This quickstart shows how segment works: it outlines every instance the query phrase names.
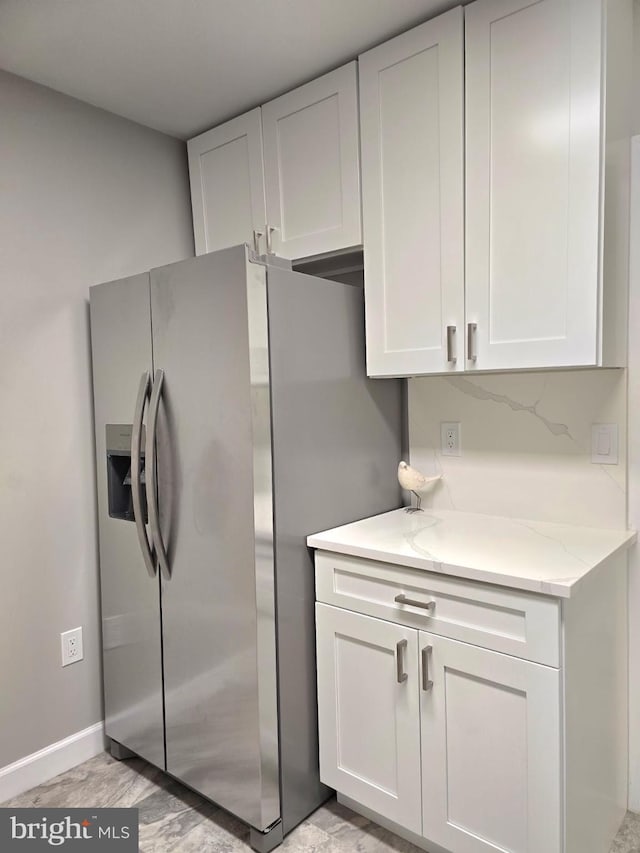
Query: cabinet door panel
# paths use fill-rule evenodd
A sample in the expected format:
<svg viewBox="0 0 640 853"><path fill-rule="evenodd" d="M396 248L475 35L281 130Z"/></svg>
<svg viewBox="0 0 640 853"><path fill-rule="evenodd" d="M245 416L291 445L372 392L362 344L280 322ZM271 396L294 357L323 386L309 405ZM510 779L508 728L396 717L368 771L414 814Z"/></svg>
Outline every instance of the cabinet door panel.
<svg viewBox="0 0 640 853"><path fill-rule="evenodd" d="M268 224L276 229L272 241L275 253L288 258L299 258L358 245L362 240L361 232L357 86L357 63L353 62L264 105L262 111Z"/></svg>
<svg viewBox="0 0 640 853"><path fill-rule="evenodd" d="M477 360L467 365L478 369L596 364L598 360L598 295L599 279L601 0L483 0L466 7L466 301L467 321L477 323Z"/></svg>
<svg viewBox="0 0 640 853"><path fill-rule="evenodd" d="M423 796L423 832L427 839L459 853L484 853L507 850L513 853L561 853L560 735L560 674L557 670L420 631L420 649L432 648L426 656L430 690L421 689Z"/></svg>
<svg viewBox="0 0 640 853"><path fill-rule="evenodd" d="M262 151L261 109L257 108L248 113L200 135L187 143L196 251L197 255L251 241L253 229L264 229L266 219Z"/></svg>
<svg viewBox="0 0 640 853"><path fill-rule="evenodd" d="M368 374L376 376L444 372L463 368L463 287L464 265L463 226L463 16L459 7L360 56L360 90L363 191L363 212ZM451 353L447 354L447 326L457 327Z"/></svg>
<svg viewBox="0 0 640 853"><path fill-rule="evenodd" d="M420 773L420 742L417 674L417 634L415 630L321 604L316 604L318 673L320 764L321 781L367 807L415 832L421 832ZM398 642L407 644L401 652L403 670L408 677L400 683L397 678Z"/></svg>

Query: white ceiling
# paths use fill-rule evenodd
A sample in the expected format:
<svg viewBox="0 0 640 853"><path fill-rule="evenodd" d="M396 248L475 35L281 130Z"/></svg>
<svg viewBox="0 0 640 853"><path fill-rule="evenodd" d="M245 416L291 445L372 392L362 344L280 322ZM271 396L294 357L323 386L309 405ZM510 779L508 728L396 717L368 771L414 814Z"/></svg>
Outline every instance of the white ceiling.
<svg viewBox="0 0 640 853"><path fill-rule="evenodd" d="M358 53L460 2L455 0L0 0L0 68L175 136L184 139L266 101L355 57Z"/></svg>

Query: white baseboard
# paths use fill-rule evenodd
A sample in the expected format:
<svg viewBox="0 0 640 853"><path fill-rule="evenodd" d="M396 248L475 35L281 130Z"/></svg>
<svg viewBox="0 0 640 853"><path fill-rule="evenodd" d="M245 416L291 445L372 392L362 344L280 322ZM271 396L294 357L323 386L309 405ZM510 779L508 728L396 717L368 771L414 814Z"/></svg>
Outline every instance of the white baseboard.
<svg viewBox="0 0 640 853"><path fill-rule="evenodd" d="M64 739L50 745L15 762L0 769L0 804L17 796L34 787L43 783L104 751L106 745L103 720Z"/></svg>

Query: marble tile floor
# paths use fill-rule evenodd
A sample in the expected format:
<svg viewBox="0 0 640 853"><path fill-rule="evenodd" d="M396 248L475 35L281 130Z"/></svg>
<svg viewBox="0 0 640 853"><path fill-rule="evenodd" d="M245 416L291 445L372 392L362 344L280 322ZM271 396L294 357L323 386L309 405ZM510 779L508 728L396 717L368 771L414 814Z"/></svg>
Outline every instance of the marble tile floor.
<svg viewBox="0 0 640 853"><path fill-rule="evenodd" d="M136 806L139 810L141 853L249 853L248 830L241 822L182 786L140 759L130 759L120 763L105 753L1 805L5 807L125 807ZM282 853L420 853L417 848L331 799L285 838L278 850ZM640 816L629 812L609 853L640 853Z"/></svg>

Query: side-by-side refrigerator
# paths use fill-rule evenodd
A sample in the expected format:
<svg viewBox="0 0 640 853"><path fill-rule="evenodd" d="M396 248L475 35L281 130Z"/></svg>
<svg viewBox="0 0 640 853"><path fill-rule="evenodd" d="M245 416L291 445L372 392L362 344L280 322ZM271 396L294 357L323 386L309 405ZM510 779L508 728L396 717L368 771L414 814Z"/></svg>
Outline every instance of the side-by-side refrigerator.
<svg viewBox="0 0 640 853"><path fill-rule="evenodd" d="M266 852L330 794L318 777L315 672L313 563L305 542L307 534L401 506L396 470L400 454L402 406L400 381L366 379L362 289L308 276L252 256L243 245L91 288L90 303L94 385L106 730L115 754L136 753L250 824L253 848Z"/></svg>

